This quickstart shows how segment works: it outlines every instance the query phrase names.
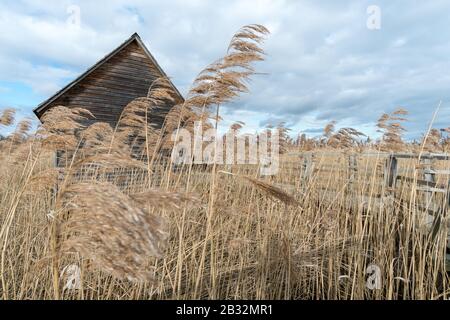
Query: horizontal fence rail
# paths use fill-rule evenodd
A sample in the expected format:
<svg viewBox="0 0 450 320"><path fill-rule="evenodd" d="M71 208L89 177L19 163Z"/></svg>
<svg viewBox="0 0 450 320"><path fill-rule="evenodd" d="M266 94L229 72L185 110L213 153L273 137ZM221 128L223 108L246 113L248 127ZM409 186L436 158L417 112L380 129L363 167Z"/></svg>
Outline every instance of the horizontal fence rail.
<svg viewBox="0 0 450 320"><path fill-rule="evenodd" d="M343 177L346 181L345 187L348 191L355 183L357 175L379 173L383 176L381 185L384 189L385 194L372 194L368 196L363 194L358 196L359 202L366 203L370 197L374 202L379 201L380 207L395 198L397 189L406 183L412 185L426 205L417 205L416 208L428 216L434 226L439 225L442 218L446 216L450 208L450 163L446 164L448 168L444 169L435 167L435 161L450 161L450 154L444 154L422 153L423 154L403 153L368 152L358 153L332 152L322 152L308 151L310 152L291 153L287 155L298 156L302 161L301 178L303 182L304 192L309 181L320 181L320 173L334 173L338 180ZM368 171L368 164L359 166L360 159L375 158L380 161L381 168L378 163ZM411 168L401 168L400 160L409 160L416 161ZM321 160L328 157L339 157L340 161L336 160L333 164L322 164ZM325 193L336 193L340 190L332 190L329 185L320 189ZM447 252L446 256L447 264L447 270L450 271L450 256ZM442 194L445 201L438 201L435 194ZM450 250L450 231L447 236L448 240L447 247ZM342 188L343 184L339 184L337 188ZM407 176L408 172L414 176Z"/></svg>

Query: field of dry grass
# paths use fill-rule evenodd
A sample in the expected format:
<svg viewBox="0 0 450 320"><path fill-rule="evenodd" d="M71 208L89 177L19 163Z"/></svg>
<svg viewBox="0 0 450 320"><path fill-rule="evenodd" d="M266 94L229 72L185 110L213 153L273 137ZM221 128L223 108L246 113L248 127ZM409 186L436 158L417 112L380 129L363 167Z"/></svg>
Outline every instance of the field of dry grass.
<svg viewBox="0 0 450 320"><path fill-rule="evenodd" d="M379 128L385 132L383 141L375 143L360 143L361 133L349 128L335 130L333 122L325 130L323 140L300 138L297 142L284 136L279 173L262 178L256 165L174 165L164 156L173 146L166 136L176 128L191 128L193 121L203 121L206 126L215 126L220 119L219 110L211 107L228 102L247 89L244 81L254 73L253 62L263 59L262 42L267 30L260 26L248 26L239 31L233 39L227 55L204 70L196 80L185 103L170 112L162 129L156 129L148 124L152 108L162 101L171 99L170 89L162 78L149 92L148 97L129 103L115 129L103 123L83 125L91 116L87 110L59 107L49 111L37 133L29 134L29 122L23 120L11 135L0 142L0 293L2 299L441 299L449 297L449 279L446 272L447 210L441 212L438 228L426 225L425 201L415 184L402 183L394 190L387 189L383 181L384 156L365 158L362 152L396 151L403 148L413 151L446 151L446 140L432 138L440 132L429 131L422 146L402 143L400 123L407 112L401 110L380 119ZM305 176L301 154L315 150L315 171ZM419 175L419 164L411 160L400 165L414 178ZM11 109L0 112L1 126L13 124L14 113ZM358 160L356 172L350 173L346 163L349 154L354 154ZM55 152L64 150L64 168L54 168ZM135 150L140 150L143 161L136 160ZM129 148L132 137L134 142L139 148ZM325 151L337 152L332 158ZM374 289L374 274L379 281Z"/></svg>

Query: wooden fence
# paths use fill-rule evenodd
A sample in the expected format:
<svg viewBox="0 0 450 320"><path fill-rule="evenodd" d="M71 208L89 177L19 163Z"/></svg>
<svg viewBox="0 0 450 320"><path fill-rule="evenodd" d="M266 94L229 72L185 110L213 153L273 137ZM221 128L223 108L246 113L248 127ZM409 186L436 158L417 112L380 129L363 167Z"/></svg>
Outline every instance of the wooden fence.
<svg viewBox="0 0 450 320"><path fill-rule="evenodd" d="M343 168L332 167L333 171L337 171L345 169L348 174L348 184L353 183L360 168L358 164L358 158L372 158L376 157L380 160L384 160L383 183L386 189L392 190L397 187L399 182L408 182L416 185L416 190L425 192L431 202L431 193L442 193L446 195L447 199L447 206L450 207L450 155L444 154L426 154L388 153L355 153L346 155L339 152L306 152L304 153L290 153L290 155L298 155L303 159L302 168L302 180L306 181L310 179L316 171L323 169L323 166L318 168L315 160L320 157L333 156L343 156L347 157L347 165ZM421 178L411 177L401 174L399 163L399 159L409 159L416 160L416 168ZM433 160L448 161L448 169L440 169L434 168ZM446 176L445 183L438 183L436 177L439 175Z"/></svg>
<svg viewBox="0 0 450 320"><path fill-rule="evenodd" d="M361 169L358 159L365 159L375 157L379 162L383 163L381 180L381 188L386 192L384 196L378 197L381 204L395 197L396 191L406 182L415 188L426 206L415 206L428 216L432 226L440 226L443 218L448 220L448 213L450 209L450 155L446 154L420 154L398 153L357 153L347 154L340 152L306 152L304 153L291 153L290 155L300 156L302 160L301 178L306 187L311 179L320 180L320 172L325 170L323 165L318 164L319 160L325 157L344 157L346 164L338 169L336 165L331 166L332 174L338 175L340 171L344 171L346 179L346 186L351 187L356 181L357 176ZM447 256L447 270L450 271L450 232L448 233ZM410 164L414 167L409 171L402 168L401 161L410 161ZM439 168L435 162L445 162L444 168ZM432 227L429 232L435 232L434 227ZM369 194L363 198L374 196ZM435 195L442 194L439 198ZM407 173L412 173L409 177ZM342 184L337 187L342 188ZM326 168L330 169L329 164Z"/></svg>

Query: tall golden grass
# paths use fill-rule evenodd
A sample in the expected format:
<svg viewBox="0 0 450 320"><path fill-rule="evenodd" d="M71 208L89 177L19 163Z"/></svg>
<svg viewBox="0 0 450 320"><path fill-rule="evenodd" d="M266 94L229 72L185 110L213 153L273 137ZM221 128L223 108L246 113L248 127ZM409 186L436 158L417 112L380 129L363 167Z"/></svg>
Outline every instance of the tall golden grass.
<svg viewBox="0 0 450 320"><path fill-rule="evenodd" d="M38 131L32 135L28 121L20 123L14 133L0 142L0 276L0 292L3 299L442 299L449 296L449 280L446 272L447 220L446 212L442 212L439 228L430 233L425 221L427 216L420 207L427 206L414 184L401 184L396 190L387 190L382 181L383 156L371 158L362 157L362 150L401 150L418 151L420 146L402 141L404 109L382 116L378 126L385 136L380 142L361 142L361 133L351 128L335 129L335 122L325 127L323 138L291 140L283 124L277 126L283 141L283 152L278 175L263 178L258 176L258 167L249 165L174 166L165 156L174 147L168 136L177 128L192 129L194 121L202 121L206 127L215 127L220 120L220 105L229 102L248 90L246 81L255 74L254 63L265 58L262 43L269 30L260 25L248 25L238 31L232 39L226 55L200 72L183 104L175 106L165 118L163 128L155 127L152 118L163 103L174 102L174 95L166 79L157 79L147 95L126 105L115 129L98 121L88 110L57 107L47 112ZM315 171L305 179L300 159L289 152L302 152L316 150ZM438 129L423 139L428 151L446 151L446 139ZM350 183L347 171L338 170L338 166L345 162L349 153L361 158ZM380 286L374 290L369 284L368 266L376 266L380 272ZM0 113L0 126L11 126L14 122L14 111L9 109ZM67 271L80 269L80 282L73 288ZM401 165L417 178L417 162L409 161ZM54 152L58 152L63 168L54 167ZM338 154L331 158L322 151L337 150Z"/></svg>

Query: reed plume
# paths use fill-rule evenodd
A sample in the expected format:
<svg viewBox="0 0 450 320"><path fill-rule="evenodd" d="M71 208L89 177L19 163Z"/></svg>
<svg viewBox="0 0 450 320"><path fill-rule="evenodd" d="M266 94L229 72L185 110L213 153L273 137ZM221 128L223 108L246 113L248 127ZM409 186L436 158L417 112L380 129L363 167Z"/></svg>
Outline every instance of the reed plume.
<svg viewBox="0 0 450 320"><path fill-rule="evenodd" d="M259 190L273 198L277 199L286 204L291 205L299 205L298 201L292 196L287 193L281 189L272 185L257 179L250 177L246 176L242 176L242 178L248 181L253 185Z"/></svg>
<svg viewBox="0 0 450 320"><path fill-rule="evenodd" d="M115 130L118 141L132 146L133 157L140 158L144 157L149 159L159 150L162 139L162 133L161 128L167 113L167 105L173 106L180 102L176 93L168 78L161 77L154 80L149 89L146 97L137 98L131 102L123 109Z"/></svg>
<svg viewBox="0 0 450 320"><path fill-rule="evenodd" d="M402 125L402 123L408 120L404 117L409 114L404 108L399 108L390 114L383 114L378 121L377 126L380 130L377 130L383 134L380 145L381 151L401 151L405 149L405 144L402 138L403 132L407 130Z"/></svg>
<svg viewBox="0 0 450 320"><path fill-rule="evenodd" d="M73 165L73 167L77 168L89 166L99 169L108 169L132 167L145 169L146 167L144 163L131 157L131 152L130 145L124 142L120 139L114 139L114 133L112 128L108 123L98 122L91 125L79 134L81 140L76 160Z"/></svg>
<svg viewBox="0 0 450 320"><path fill-rule="evenodd" d="M287 193L281 189L277 187L257 179L247 176L235 174L229 172L221 171L219 173L230 175L243 179L249 182L259 190L272 198L279 200L284 203L288 205L299 205L299 202L292 196Z"/></svg>
<svg viewBox="0 0 450 320"><path fill-rule="evenodd" d="M287 152L289 148L293 143L289 135L289 131L291 131L291 129L287 128L285 122L281 122L277 125L276 129L278 133L279 141L279 154L283 154Z"/></svg>
<svg viewBox="0 0 450 320"><path fill-rule="evenodd" d="M5 126L9 126L13 124L14 123L15 109L11 108L6 108L8 109L4 109L1 113L0 111L0 125Z"/></svg>
<svg viewBox="0 0 450 320"><path fill-rule="evenodd" d="M328 145L334 148L340 148L347 149L352 148L357 146L358 139L366 135L356 129L350 128L341 128L335 133L330 136L327 142Z"/></svg>
<svg viewBox="0 0 450 320"><path fill-rule="evenodd" d="M245 122L241 121L238 121L234 123L230 126L230 130L232 130L236 132L238 132L245 126Z"/></svg>
<svg viewBox="0 0 450 320"><path fill-rule="evenodd" d="M42 125L38 128L37 135L40 139L43 147L52 150L74 150L77 146L80 139L76 136L79 132L87 127L88 120L95 118L93 114L89 110L81 108L69 108L62 106L56 106L45 112L41 119Z"/></svg>
<svg viewBox="0 0 450 320"><path fill-rule="evenodd" d="M442 151L442 135L440 130L433 128L429 132L428 136L424 136L422 139L422 143L424 151L431 152L435 152Z"/></svg>
<svg viewBox="0 0 450 320"><path fill-rule="evenodd" d="M255 62L264 60L264 51L260 46L269 32L264 26L258 25L248 25L241 28L232 38L228 47L227 54L222 58L214 62L201 71L194 81L191 89L185 102L185 106L194 107L201 113L215 105L216 107L216 122L219 116L218 106L229 102L244 92L248 92L248 87L246 83L255 72L254 67L251 65Z"/></svg>
<svg viewBox="0 0 450 320"><path fill-rule="evenodd" d="M334 148L340 148L347 149L355 147L358 145L358 139L366 135L361 132L352 128L341 128L336 133L336 121L331 121L326 125L324 129L323 138L320 140L322 145Z"/></svg>
<svg viewBox="0 0 450 320"><path fill-rule="evenodd" d="M110 274L119 279L127 279L131 281L152 281L154 273L148 265L150 257L162 257L165 244L168 235L161 218L151 214L148 210L140 206L129 197L124 194L114 185L105 183L81 183L69 185L62 196L63 208L69 211L68 218L61 226L63 241L61 247L62 252L77 251L84 259L90 259L96 267Z"/></svg>
<svg viewBox="0 0 450 320"><path fill-rule="evenodd" d="M335 129L336 121L335 122L334 120L330 122L324 127L324 131L323 135L326 140L328 140L334 133Z"/></svg>
<svg viewBox="0 0 450 320"><path fill-rule="evenodd" d="M11 134L10 138L12 142L16 144L25 141L28 136L30 129L31 131L32 124L31 120L27 118L20 120L16 127L15 131Z"/></svg>

